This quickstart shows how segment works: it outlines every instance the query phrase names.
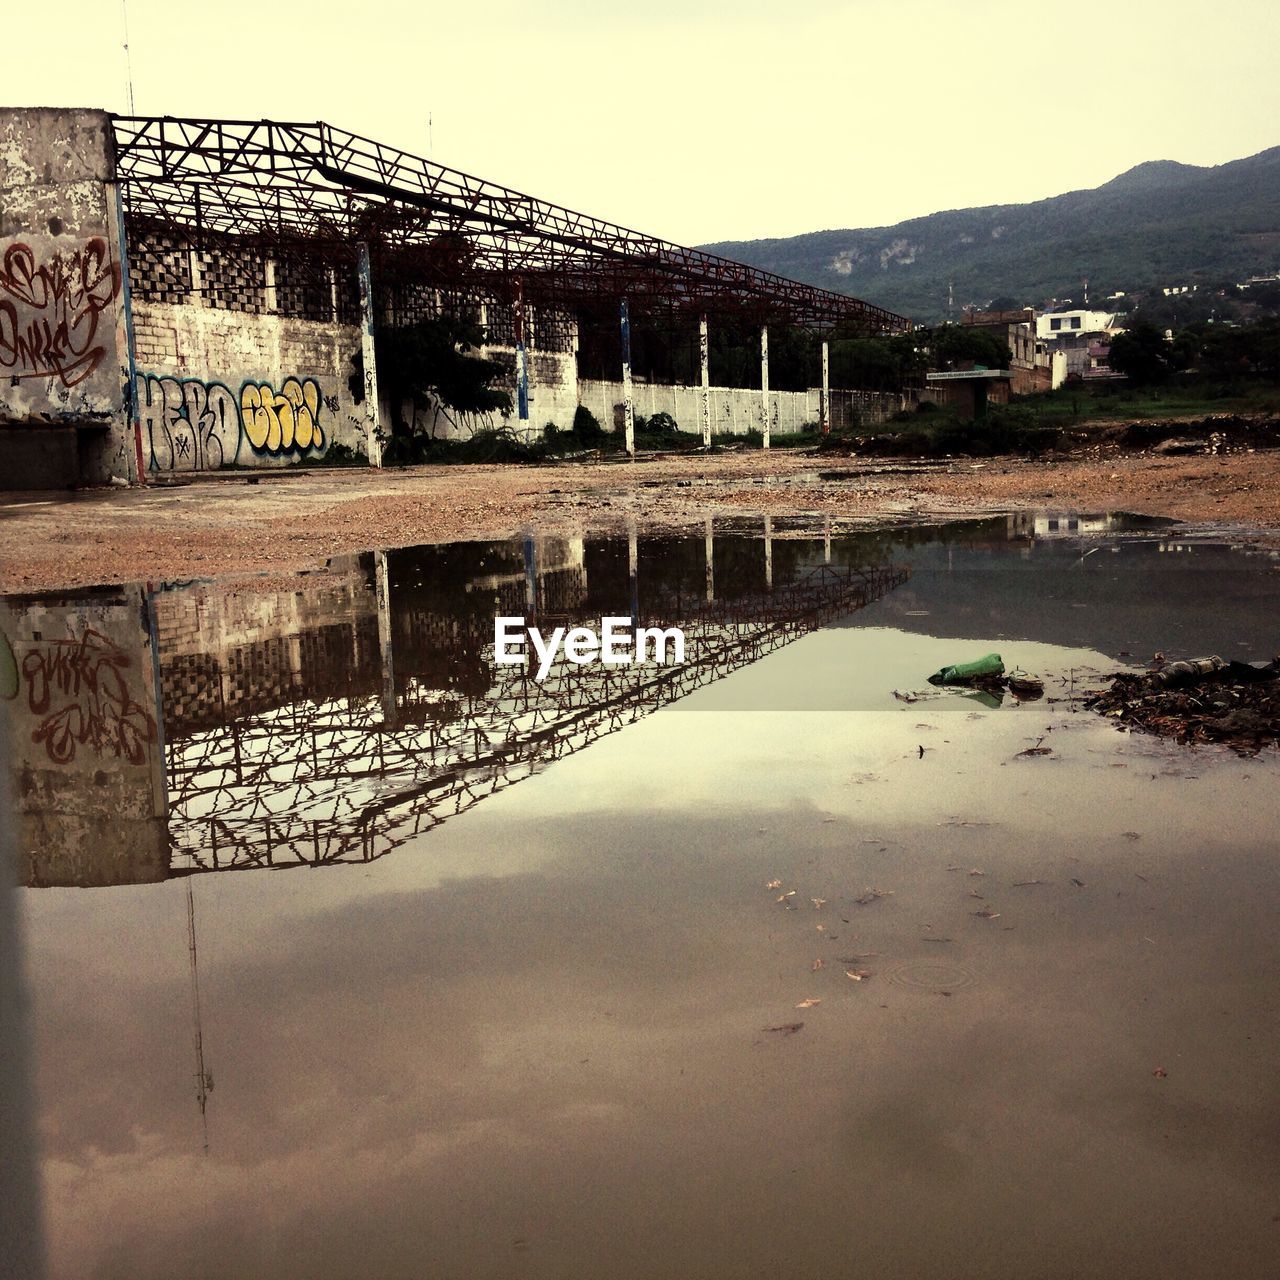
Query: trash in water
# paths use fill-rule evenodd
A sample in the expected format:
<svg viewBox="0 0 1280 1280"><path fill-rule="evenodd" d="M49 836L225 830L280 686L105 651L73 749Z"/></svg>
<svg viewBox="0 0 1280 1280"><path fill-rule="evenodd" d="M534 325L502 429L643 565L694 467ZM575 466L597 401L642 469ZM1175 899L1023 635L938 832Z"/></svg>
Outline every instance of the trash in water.
<svg viewBox="0 0 1280 1280"><path fill-rule="evenodd" d="M763 1031L770 1033L777 1033L785 1035L791 1035L797 1033L805 1025L803 1021L783 1024L763 1028Z"/></svg>
<svg viewBox="0 0 1280 1280"><path fill-rule="evenodd" d="M892 891L882 891L877 888L868 887L862 895L854 900L857 905L868 905L881 898L888 896L892 896Z"/></svg>
<svg viewBox="0 0 1280 1280"><path fill-rule="evenodd" d="M852 980L857 982L861 982L873 976L872 971L858 970L850 970L846 972L846 976Z"/></svg>
<svg viewBox="0 0 1280 1280"><path fill-rule="evenodd" d="M989 653L981 658L969 662L950 664L927 678L934 685L954 684L971 684L985 677L1002 677L1005 669L1001 656L996 653Z"/></svg>
<svg viewBox="0 0 1280 1280"><path fill-rule="evenodd" d="M1015 757L1033 757L1046 756L1052 754L1052 749L1042 745L1045 737L1041 736L1033 746L1018 752Z"/></svg>
<svg viewBox="0 0 1280 1280"><path fill-rule="evenodd" d="M1008 678L1008 690L1018 699L1024 701L1034 700L1042 697L1044 693L1043 682L1037 678L1015 675Z"/></svg>
<svg viewBox="0 0 1280 1280"><path fill-rule="evenodd" d="M794 1007L801 1009L805 1009L813 1007L821 1003L821 998L805 998Z"/></svg>
<svg viewBox="0 0 1280 1280"><path fill-rule="evenodd" d="M1171 738L1183 744L1219 742L1244 755L1255 755L1265 746L1280 741L1280 659L1259 667L1236 661L1227 662L1216 656L1188 662L1158 663L1155 671L1116 673L1109 689L1086 697L1084 705L1127 726Z"/></svg>
<svg viewBox="0 0 1280 1280"><path fill-rule="evenodd" d="M1001 914L989 906L987 906L970 914L980 918L989 920L999 918Z"/></svg>

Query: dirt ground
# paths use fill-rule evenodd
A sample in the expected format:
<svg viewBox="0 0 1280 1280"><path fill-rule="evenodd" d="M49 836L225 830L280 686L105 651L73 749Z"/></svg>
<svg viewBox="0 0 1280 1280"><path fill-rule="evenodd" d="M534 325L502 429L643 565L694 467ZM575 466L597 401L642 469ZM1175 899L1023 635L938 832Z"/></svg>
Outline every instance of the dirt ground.
<svg viewBox="0 0 1280 1280"><path fill-rule="evenodd" d="M1083 460L955 460L936 466L902 460L821 457L811 452L776 451L533 467L510 466L424 467L375 473L359 469L242 473L136 490L0 494L0 593L26 593L141 579L156 581L310 567L341 553L441 540L508 537L532 525L544 533L610 528L633 516L643 527L676 526L711 515L816 514L855 524L1005 512L1030 508L1087 511L1127 511L1252 530L1280 530L1280 451L1176 458L1131 454Z"/></svg>

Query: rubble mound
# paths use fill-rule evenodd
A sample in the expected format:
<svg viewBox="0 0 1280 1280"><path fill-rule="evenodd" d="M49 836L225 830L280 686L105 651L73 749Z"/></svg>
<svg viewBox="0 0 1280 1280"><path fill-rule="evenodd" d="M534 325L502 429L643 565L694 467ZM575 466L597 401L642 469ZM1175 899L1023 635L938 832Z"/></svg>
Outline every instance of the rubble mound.
<svg viewBox="0 0 1280 1280"><path fill-rule="evenodd" d="M1280 741L1280 668L1276 663L1260 668L1233 661L1214 671L1173 680L1160 670L1142 673L1116 673L1109 689L1086 698L1087 707L1133 728L1171 738L1183 744L1220 743L1248 756Z"/></svg>

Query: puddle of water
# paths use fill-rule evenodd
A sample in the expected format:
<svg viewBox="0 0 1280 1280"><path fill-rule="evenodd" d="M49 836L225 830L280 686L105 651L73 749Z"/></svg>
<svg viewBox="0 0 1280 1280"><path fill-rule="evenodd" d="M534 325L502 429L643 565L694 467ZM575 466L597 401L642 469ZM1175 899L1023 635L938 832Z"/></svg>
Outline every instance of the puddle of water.
<svg viewBox="0 0 1280 1280"><path fill-rule="evenodd" d="M1276 764L1126 735L1060 699L1075 682L1154 652L1270 657L1279 580L1269 555L1139 527L1087 527L1049 516L846 536L794 520L776 538L736 521L695 537L550 539L421 548L346 559L297 580L124 589L3 602L0 627L14 650L14 756L30 888L23 893L52 1272L57 1276L710 1276L866 1271L892 1276L1129 1276L1167 1268L1184 1277L1273 1273L1280 1107L1276 1100ZM491 662L494 613L530 614L549 625L626 612L688 629L685 668L556 668L546 683ZM1044 701L989 707L924 682L941 665L991 650L1047 680Z"/></svg>

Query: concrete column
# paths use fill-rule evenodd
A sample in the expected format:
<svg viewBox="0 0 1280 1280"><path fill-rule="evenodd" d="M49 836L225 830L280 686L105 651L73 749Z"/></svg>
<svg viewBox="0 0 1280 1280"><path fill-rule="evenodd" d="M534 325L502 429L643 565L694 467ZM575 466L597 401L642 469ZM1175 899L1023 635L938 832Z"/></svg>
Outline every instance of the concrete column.
<svg viewBox="0 0 1280 1280"><path fill-rule="evenodd" d="M831 516L828 514L824 516L824 564L830 564L831 560Z"/></svg>
<svg viewBox="0 0 1280 1280"><path fill-rule="evenodd" d="M527 355L525 341L525 316L523 282L518 276L515 282L514 315L514 325L516 364L517 414L522 434L527 436L529 425L529 384Z"/></svg>
<svg viewBox="0 0 1280 1280"><path fill-rule="evenodd" d="M338 291L336 271L331 265L327 270L330 300L330 322L336 324L338 320Z"/></svg>
<svg viewBox="0 0 1280 1280"><path fill-rule="evenodd" d="M632 385L629 301L624 297L620 304L620 314L622 357L622 377L624 397L624 415L625 449L628 456L634 457L635 450L634 429L634 409Z"/></svg>
<svg viewBox="0 0 1280 1280"><path fill-rule="evenodd" d="M374 333L373 298L370 257L367 243L361 242L358 246L359 297L361 314L361 343L364 384L364 400L367 455L371 467L382 468L382 451L378 431L379 404Z"/></svg>
<svg viewBox="0 0 1280 1280"><path fill-rule="evenodd" d="M821 348L821 382L820 405L820 435L827 436L830 432L830 398L829 375L829 345L827 340L823 340Z"/></svg>
<svg viewBox="0 0 1280 1280"><path fill-rule="evenodd" d="M124 478L143 486L148 480L143 444L139 403L136 340L133 316L126 230L122 203L118 186L112 184L107 187L107 198L112 206L115 219L116 256L121 268L120 306L117 311L117 350L123 349L125 356L124 371L127 382L123 390L122 405L124 416L123 430L118 438L124 451Z"/></svg>
<svg viewBox="0 0 1280 1280"><path fill-rule="evenodd" d="M264 261L264 309L267 314L277 314L279 309L276 275L276 261L269 258Z"/></svg>
<svg viewBox="0 0 1280 1280"><path fill-rule="evenodd" d="M200 307L205 307L209 305L203 289L203 270L198 250L193 248L188 250L189 267L191 283L191 304Z"/></svg>
<svg viewBox="0 0 1280 1280"><path fill-rule="evenodd" d="M714 538L713 519L709 517L705 519L705 563L706 599L708 603L713 602L715 598L714 563Z"/></svg>
<svg viewBox="0 0 1280 1280"><path fill-rule="evenodd" d="M383 713L383 719L385 727L394 727L396 723L396 714L392 632L389 587L389 572L388 557L386 551L375 551L375 587L381 667L380 697Z"/></svg>
<svg viewBox="0 0 1280 1280"><path fill-rule="evenodd" d="M773 587L772 523L772 516L764 516L764 554L766 589L771 592Z"/></svg>
<svg viewBox="0 0 1280 1280"><path fill-rule="evenodd" d="M766 324L761 329L761 371L762 393L762 424L763 448L770 448L771 420L769 403L768 328Z"/></svg>
<svg viewBox="0 0 1280 1280"><path fill-rule="evenodd" d="M638 538L636 525L634 519L629 517L627 522L628 536L628 559L631 613L633 628L638 629L640 625L640 617L638 593Z"/></svg>
<svg viewBox="0 0 1280 1280"><path fill-rule="evenodd" d="M701 424L704 447L709 449L712 443L709 370L709 346L708 323L706 315L701 315L699 323L699 341L701 384Z"/></svg>
<svg viewBox="0 0 1280 1280"><path fill-rule="evenodd" d="M530 536L525 536L523 543L523 553L525 577L526 620L531 623L538 617L538 606L537 552L535 540Z"/></svg>

